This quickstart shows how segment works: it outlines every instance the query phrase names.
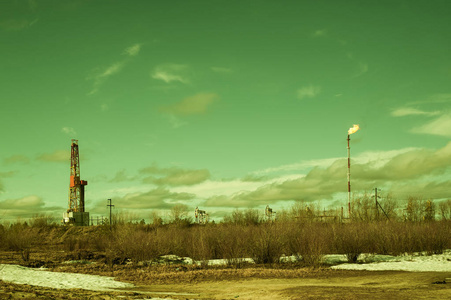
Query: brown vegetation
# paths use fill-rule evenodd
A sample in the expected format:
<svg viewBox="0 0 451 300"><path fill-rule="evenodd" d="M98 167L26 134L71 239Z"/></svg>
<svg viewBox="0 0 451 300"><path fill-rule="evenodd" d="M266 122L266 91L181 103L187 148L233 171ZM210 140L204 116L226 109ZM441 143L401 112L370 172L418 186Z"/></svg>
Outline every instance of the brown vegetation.
<svg viewBox="0 0 451 300"><path fill-rule="evenodd" d="M440 253L444 250L451 248L451 221L447 219L437 220L422 218L402 222L397 220L373 221L366 219L355 219L351 222L341 222L334 218L327 222L321 222L316 218L308 218L309 210L302 218L302 211L295 207L292 211L298 216L273 222L264 222L255 211L235 212L224 223L201 225L193 224L181 218L170 224L121 223L110 226L105 225L86 227L59 226L44 216L37 217L29 222L22 222L0 225L0 250L18 253L24 263L33 260L33 249L44 251L61 253L61 259L99 259L109 267L127 262L133 264L150 264L161 256L171 254L181 257L189 257L204 264L211 259L225 259L229 265L239 268L245 264L242 258L252 258L256 264L271 265L280 265L280 257L294 255L298 259L297 263L303 266L320 266L322 257L327 254L344 254L350 262L355 262L361 253L371 253L396 255L417 252Z"/></svg>

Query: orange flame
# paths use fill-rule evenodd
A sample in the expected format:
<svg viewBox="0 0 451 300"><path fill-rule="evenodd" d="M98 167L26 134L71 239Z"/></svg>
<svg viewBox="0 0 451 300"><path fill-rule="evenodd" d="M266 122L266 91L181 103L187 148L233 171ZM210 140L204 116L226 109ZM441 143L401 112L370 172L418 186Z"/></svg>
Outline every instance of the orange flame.
<svg viewBox="0 0 451 300"><path fill-rule="evenodd" d="M349 135L354 133L360 129L359 125L354 124L353 127L348 130L348 133Z"/></svg>

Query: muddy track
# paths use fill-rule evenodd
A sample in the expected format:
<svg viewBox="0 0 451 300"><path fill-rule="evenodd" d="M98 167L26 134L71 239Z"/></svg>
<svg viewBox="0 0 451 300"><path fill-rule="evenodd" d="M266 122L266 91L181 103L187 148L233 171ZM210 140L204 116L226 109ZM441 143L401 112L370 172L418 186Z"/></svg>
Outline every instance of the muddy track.
<svg viewBox="0 0 451 300"><path fill-rule="evenodd" d="M62 290L0 282L0 299L142 299L159 298L184 299L337 299L447 299L451 293L451 273L419 273L392 271L375 272L361 271L352 271L350 272L332 272L325 276L297 278L251 278L239 280L205 280L189 283L172 283L145 285L137 283L133 289L114 292L97 292L80 289Z"/></svg>

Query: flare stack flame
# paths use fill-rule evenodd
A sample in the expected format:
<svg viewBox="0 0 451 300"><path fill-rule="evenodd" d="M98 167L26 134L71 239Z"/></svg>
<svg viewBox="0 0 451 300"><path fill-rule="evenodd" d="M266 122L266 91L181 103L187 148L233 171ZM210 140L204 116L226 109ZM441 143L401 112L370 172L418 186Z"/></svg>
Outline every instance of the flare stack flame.
<svg viewBox="0 0 451 300"><path fill-rule="evenodd" d="M350 135L358 131L360 128L358 124L354 124L353 127L348 130L348 135Z"/></svg>

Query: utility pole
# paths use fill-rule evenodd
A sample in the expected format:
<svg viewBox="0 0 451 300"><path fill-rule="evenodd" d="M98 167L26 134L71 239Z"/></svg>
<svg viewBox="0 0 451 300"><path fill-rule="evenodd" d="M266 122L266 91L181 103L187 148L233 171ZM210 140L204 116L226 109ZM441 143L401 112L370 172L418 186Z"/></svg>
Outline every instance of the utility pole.
<svg viewBox="0 0 451 300"><path fill-rule="evenodd" d="M111 227L112 221L111 217L112 213L112 207L114 207L114 205L112 205L112 201L113 200L109 199L108 198L109 204L106 205L109 207L109 222Z"/></svg>
<svg viewBox="0 0 451 300"><path fill-rule="evenodd" d="M379 207L378 198L377 191L378 193L378 188L375 188L375 196L374 194L375 200L375 204L376 214L375 216L376 220L379 220Z"/></svg>

